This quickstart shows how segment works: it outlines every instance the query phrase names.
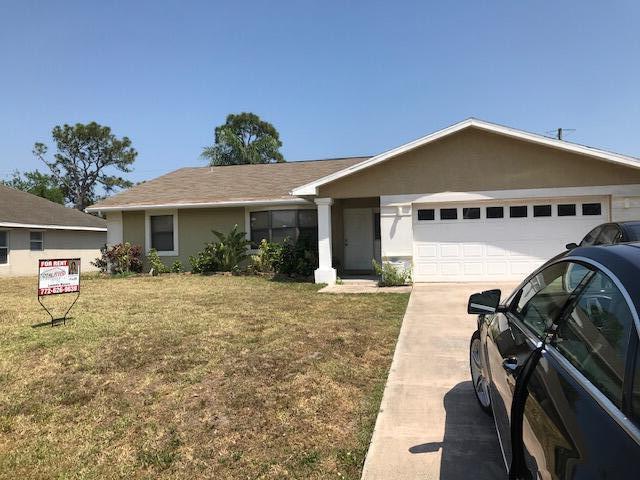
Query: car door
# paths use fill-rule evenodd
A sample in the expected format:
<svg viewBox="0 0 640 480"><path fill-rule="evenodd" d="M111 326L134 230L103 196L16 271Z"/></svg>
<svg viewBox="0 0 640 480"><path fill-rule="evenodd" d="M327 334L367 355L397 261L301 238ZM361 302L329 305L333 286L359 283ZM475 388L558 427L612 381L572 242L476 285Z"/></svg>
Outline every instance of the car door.
<svg viewBox="0 0 640 480"><path fill-rule="evenodd" d="M634 320L633 305L629 305L621 289L614 280L595 267L589 267L590 273L585 277L579 292L570 298L562 318L558 320L557 330L543 350L541 357L527 384L528 396L525 403L522 436L527 474L523 478L555 479L606 478L631 478L637 474L636 467L640 452L640 432L630 419L632 374L638 341L638 333Z"/></svg>
<svg viewBox="0 0 640 480"><path fill-rule="evenodd" d="M588 271L579 265L568 262L560 262L545 267L530 278L523 285L508 301L506 311L493 316L488 324L485 356L489 368L491 401L497 430L500 440L506 465L510 466L513 459L513 446L511 440L511 409L518 376L530 356L541 344L548 329L560 314L564 305Z"/></svg>

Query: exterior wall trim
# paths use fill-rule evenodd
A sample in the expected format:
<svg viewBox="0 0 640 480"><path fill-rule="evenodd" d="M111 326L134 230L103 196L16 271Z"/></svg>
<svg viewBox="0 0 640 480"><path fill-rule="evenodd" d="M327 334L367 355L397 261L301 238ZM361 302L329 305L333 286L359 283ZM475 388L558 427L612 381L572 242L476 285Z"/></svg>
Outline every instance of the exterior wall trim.
<svg viewBox="0 0 640 480"><path fill-rule="evenodd" d="M412 150L467 128L473 127L489 132L525 141L591 157L600 160L633 168L640 169L640 160L636 158L551 138L496 124L473 118L468 119L445 128L398 147L387 151L349 167L296 188L289 193L294 196L317 195L319 187Z"/></svg>
<svg viewBox="0 0 640 480"><path fill-rule="evenodd" d="M51 225L33 224L28 224L8 222L0 222L0 228L18 228L37 229L46 230L50 229L57 230L72 230L91 231L95 231L106 232L108 228L104 227L94 227L72 226Z"/></svg>

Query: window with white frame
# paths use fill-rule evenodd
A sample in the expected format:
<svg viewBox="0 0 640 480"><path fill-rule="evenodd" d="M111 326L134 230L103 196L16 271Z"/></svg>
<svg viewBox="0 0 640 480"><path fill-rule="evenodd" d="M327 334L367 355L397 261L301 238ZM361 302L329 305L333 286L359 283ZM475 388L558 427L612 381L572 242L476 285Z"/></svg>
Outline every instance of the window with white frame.
<svg viewBox="0 0 640 480"><path fill-rule="evenodd" d="M311 246L316 245L318 233L317 226L317 211L310 209L299 209L297 210L280 210L256 211L250 213L250 235L253 248L257 248L262 240L265 239L271 242L281 243L288 239L294 242L299 239L303 239L309 242Z"/></svg>
<svg viewBox="0 0 640 480"><path fill-rule="evenodd" d="M30 231L30 251L44 251L44 237L42 231Z"/></svg>
<svg viewBox="0 0 640 480"><path fill-rule="evenodd" d="M150 248L154 248L159 252L173 252L175 248L174 239L174 215L153 215L149 217L150 237Z"/></svg>
<svg viewBox="0 0 640 480"><path fill-rule="evenodd" d="M8 264L8 255L9 249L8 238L9 236L7 231L0 231L0 264Z"/></svg>

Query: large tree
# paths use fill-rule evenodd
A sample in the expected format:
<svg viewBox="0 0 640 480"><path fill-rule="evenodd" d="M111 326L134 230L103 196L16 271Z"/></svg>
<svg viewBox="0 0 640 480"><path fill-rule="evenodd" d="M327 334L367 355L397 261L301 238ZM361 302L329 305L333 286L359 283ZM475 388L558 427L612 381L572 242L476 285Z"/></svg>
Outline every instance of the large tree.
<svg viewBox="0 0 640 480"><path fill-rule="evenodd" d="M57 180L53 175L42 173L37 170L29 172L25 172L22 174L17 170L13 172L11 180L0 181L4 185L33 194L60 204L65 204L65 198L64 193Z"/></svg>
<svg viewBox="0 0 640 480"><path fill-rule="evenodd" d="M215 128L215 144L204 148L202 156L210 161L210 165L215 166L285 162L284 158L279 150L282 145L277 131L271 123L262 120L254 113L242 112L243 113L227 115L226 123Z"/></svg>
<svg viewBox="0 0 640 480"><path fill-rule="evenodd" d="M130 139L126 137L118 138L112 133L110 128L92 122L87 124L55 126L52 131L52 136L57 148L52 161L46 160L47 146L42 143L35 143L33 153L46 164L64 192L66 200L79 210L83 210L99 198L96 188L101 187L107 195L117 188L129 188L133 183L111 172L131 172L131 167L137 155L136 150L132 148Z"/></svg>

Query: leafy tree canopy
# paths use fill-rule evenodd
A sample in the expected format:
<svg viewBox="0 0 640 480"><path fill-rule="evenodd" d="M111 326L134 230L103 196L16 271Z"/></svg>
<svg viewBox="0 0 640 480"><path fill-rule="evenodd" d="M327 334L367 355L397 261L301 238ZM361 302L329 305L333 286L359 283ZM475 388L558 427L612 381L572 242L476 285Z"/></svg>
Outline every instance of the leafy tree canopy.
<svg viewBox="0 0 640 480"><path fill-rule="evenodd" d="M13 172L11 180L1 181L1 183L7 186L30 193L49 200L56 203L65 204L65 197L63 191L55 177L42 173L37 170L30 172L25 172L22 174L17 170Z"/></svg>
<svg viewBox="0 0 640 480"><path fill-rule="evenodd" d="M215 144L204 148L202 156L209 160L211 166L220 166L246 164L271 163L277 163L286 161L279 150L282 145L277 131L271 123L262 120L254 113L242 112L243 113L227 115L226 123L215 128Z"/></svg>
<svg viewBox="0 0 640 480"><path fill-rule="evenodd" d="M137 155L137 151L131 147L131 141L128 137L117 138L108 127L92 122L87 124L82 124L57 126L52 129L52 136L58 150L50 161L44 159L48 149L44 143L35 143L33 152L35 156L43 161L49 168L53 176L60 185L66 200L79 210L83 210L99 198L95 188L101 186L107 194L118 188L128 188L133 184L120 176L110 174L108 171L131 172L131 167Z"/></svg>

